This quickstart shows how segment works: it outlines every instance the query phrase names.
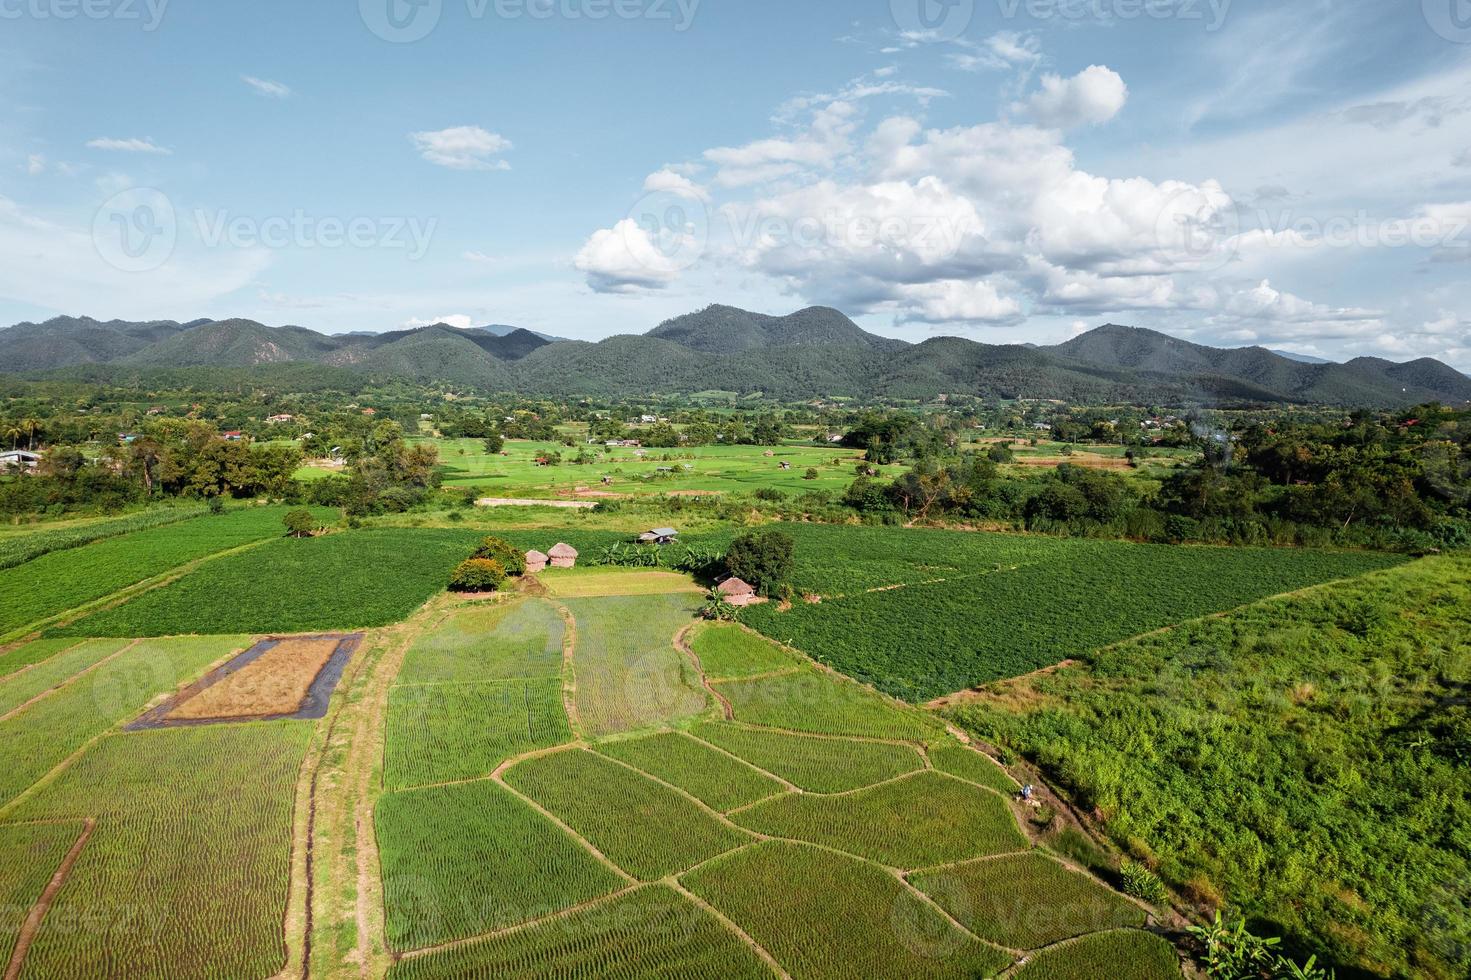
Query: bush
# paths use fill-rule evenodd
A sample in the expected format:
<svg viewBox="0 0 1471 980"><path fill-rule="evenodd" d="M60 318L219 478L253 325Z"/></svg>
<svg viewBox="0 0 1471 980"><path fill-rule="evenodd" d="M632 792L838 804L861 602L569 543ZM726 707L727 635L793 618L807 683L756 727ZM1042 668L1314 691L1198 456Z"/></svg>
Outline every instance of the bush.
<svg viewBox="0 0 1471 980"><path fill-rule="evenodd" d="M805 473L803 479L806 480L817 480L819 477L819 471L815 468L808 468Z"/></svg>
<svg viewBox="0 0 1471 980"><path fill-rule="evenodd" d="M492 536L484 538L474 556L476 558L491 559L499 563L506 576L514 577L524 575L526 571L525 555L521 550L504 539Z"/></svg>
<svg viewBox="0 0 1471 980"><path fill-rule="evenodd" d="M730 621L734 619L738 611L737 607L730 603L718 589L711 589L702 605L700 606L699 613L702 618L713 621Z"/></svg>
<svg viewBox="0 0 1471 980"><path fill-rule="evenodd" d="M451 590L461 592L492 592L498 590L506 580L506 570L497 560L488 558L473 558L461 563L455 570L451 578L449 586Z"/></svg>
<svg viewBox="0 0 1471 980"><path fill-rule="evenodd" d="M1167 893L1163 883L1155 873L1141 863L1125 860L1120 869L1122 889L1126 894L1155 906L1161 906L1167 903Z"/></svg>
<svg viewBox="0 0 1471 980"><path fill-rule="evenodd" d="M303 509L296 509L288 512L283 518L283 523L289 535L294 538L302 538L311 536L316 530L319 523L309 510Z"/></svg>

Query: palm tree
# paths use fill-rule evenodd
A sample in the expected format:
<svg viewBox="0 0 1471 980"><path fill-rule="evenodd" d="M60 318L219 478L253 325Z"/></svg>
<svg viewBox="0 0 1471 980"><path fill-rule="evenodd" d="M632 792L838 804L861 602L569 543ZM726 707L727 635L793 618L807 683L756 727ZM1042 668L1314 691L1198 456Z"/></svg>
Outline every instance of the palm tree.
<svg viewBox="0 0 1471 980"><path fill-rule="evenodd" d="M34 442L36 434L42 429L42 422L32 417L26 417L21 420L20 426L27 436L28 442L28 451L34 451Z"/></svg>
<svg viewBox="0 0 1471 980"><path fill-rule="evenodd" d="M4 436L12 442L12 450L17 449L19 440L23 433L21 428L16 423L9 423L7 427L4 431Z"/></svg>

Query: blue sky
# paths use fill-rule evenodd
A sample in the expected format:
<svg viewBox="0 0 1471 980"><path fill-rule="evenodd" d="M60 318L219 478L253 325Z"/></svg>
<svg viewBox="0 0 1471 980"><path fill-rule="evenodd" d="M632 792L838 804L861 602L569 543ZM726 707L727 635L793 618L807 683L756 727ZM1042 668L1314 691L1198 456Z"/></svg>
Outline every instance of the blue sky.
<svg viewBox="0 0 1471 980"><path fill-rule="evenodd" d="M1054 342L1106 321L1151 326L1206 343L1284 347L1335 358L1436 356L1471 371L1471 0L1263 3L1244 0L871 0L849 3L683 0L350 0L325 4L180 0L0 0L0 323L68 314L131 318L243 317L333 331L394 329L414 322L511 323L578 339L646 330L665 318L717 301L777 314L818 302L840 307L873 331L914 340L942 332L993 342Z"/></svg>

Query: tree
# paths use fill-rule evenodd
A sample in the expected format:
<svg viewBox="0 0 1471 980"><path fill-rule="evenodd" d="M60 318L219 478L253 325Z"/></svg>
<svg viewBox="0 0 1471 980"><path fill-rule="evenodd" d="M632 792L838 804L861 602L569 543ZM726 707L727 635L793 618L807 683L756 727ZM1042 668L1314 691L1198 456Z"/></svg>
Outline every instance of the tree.
<svg viewBox="0 0 1471 980"><path fill-rule="evenodd" d="M473 557L491 559L498 562L508 576L521 576L527 571L524 553L505 539L491 536L484 538Z"/></svg>
<svg viewBox="0 0 1471 980"><path fill-rule="evenodd" d="M794 540L780 531L750 532L735 539L727 550L725 562L730 573L752 585L760 595L769 596L777 592L789 581L793 565Z"/></svg>
<svg viewBox="0 0 1471 980"><path fill-rule="evenodd" d="M288 512L283 519L283 523L290 537L298 539L311 536L318 526L316 520L310 511L303 509L295 509Z"/></svg>
<svg viewBox="0 0 1471 980"><path fill-rule="evenodd" d="M503 451L505 441L503 436L498 429L491 431L484 439L483 447L486 453L490 455L498 455Z"/></svg>
<svg viewBox="0 0 1471 980"><path fill-rule="evenodd" d="M806 471L803 478L805 480L815 480L819 479L819 473L817 469L809 467Z"/></svg>
<svg viewBox="0 0 1471 980"><path fill-rule="evenodd" d="M504 584L506 577L506 570L497 560L486 558L472 558L460 564L452 574L449 586L451 590L462 592L494 592Z"/></svg>

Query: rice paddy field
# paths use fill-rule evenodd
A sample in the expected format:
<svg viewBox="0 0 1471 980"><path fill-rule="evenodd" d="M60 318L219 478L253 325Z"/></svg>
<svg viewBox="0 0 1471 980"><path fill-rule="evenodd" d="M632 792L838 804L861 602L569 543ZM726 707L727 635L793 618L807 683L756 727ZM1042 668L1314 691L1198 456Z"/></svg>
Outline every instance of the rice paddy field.
<svg viewBox="0 0 1471 980"><path fill-rule="evenodd" d="M292 976L426 978L1093 978L1156 980L1181 976L1169 913L1120 894L1107 868L1080 862L1038 831L1010 773L960 736L962 728L1037 756L1065 746L1071 765L1123 779L1065 718L1054 732L970 700L923 708L927 698L1075 658L1110 665L1126 650L1216 664L1198 643L1181 655L1157 629L1344 577L1399 574L1400 560L1365 554L1154 548L1118 543L886 528L795 526L797 599L746 610L737 624L697 619L705 584L672 570L593 567L549 571L489 597L446 594L450 572L484 533L466 528L367 527L301 540L284 538L279 507L126 520L5 536L15 563L0 569L0 592L18 599L0 621L0 711L0 959L15 978ZM264 720L198 705L166 729L135 726L222 673L213 701L295 700L326 666L323 632L362 631L322 718ZM505 531L519 548L570 542L588 555L624 534L584 529L573 516L565 528ZM1226 649L1230 622L1230 615L1178 627L1213 649ZM467 486L494 479L495 460L465 460ZM234 670L235 657L266 640L282 652ZM741 462L756 477L790 448ZM690 535L691 543L724 544L729 529ZM1167 837L1137 812L1129 816L1153 841ZM1190 867L1171 856L1160 863L1173 877Z"/></svg>

